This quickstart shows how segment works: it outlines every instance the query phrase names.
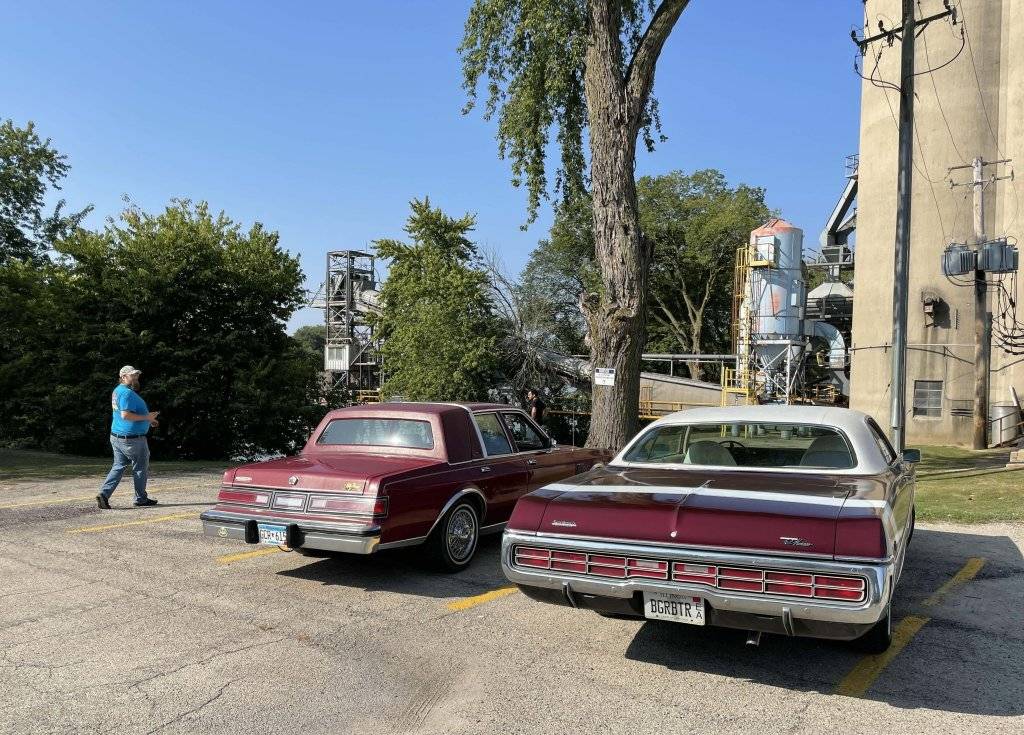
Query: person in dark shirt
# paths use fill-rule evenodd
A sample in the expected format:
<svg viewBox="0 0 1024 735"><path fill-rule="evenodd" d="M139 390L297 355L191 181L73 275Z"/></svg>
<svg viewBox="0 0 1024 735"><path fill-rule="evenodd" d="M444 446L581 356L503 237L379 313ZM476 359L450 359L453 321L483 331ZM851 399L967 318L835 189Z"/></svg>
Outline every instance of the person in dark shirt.
<svg viewBox="0 0 1024 735"><path fill-rule="evenodd" d="M541 399L538 393L530 387L527 391L527 399L530 417L539 425L542 425L546 405Z"/></svg>

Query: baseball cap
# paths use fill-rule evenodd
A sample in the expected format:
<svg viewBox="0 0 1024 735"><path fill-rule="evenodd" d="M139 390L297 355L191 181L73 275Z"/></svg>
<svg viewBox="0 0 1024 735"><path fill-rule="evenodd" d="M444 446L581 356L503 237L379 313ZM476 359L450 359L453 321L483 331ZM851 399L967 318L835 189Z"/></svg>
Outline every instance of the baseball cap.
<svg viewBox="0 0 1024 735"><path fill-rule="evenodd" d="M130 375L137 374L141 374L141 370L137 369L130 365L125 365L120 369L119 374L120 377L124 377Z"/></svg>

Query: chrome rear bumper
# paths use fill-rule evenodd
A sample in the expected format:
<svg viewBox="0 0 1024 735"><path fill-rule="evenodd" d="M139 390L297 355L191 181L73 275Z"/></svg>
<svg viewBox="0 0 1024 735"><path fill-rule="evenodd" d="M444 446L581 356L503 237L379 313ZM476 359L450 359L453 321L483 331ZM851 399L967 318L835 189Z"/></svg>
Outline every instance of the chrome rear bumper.
<svg viewBox="0 0 1024 735"><path fill-rule="evenodd" d="M535 599L610 612L642 613L642 599L638 606L634 601L645 592L682 593L702 597L715 613L708 618L711 623L731 627L841 639L852 639L862 634L883 617L892 593L892 564L849 563L818 559L725 553L674 547L589 540L506 531L503 538L501 564L506 577ZM526 568L514 565L513 548L518 545L622 556L631 556L707 565L756 567L773 570L863 577L866 581L865 600L851 603L792 597L768 597L758 593L722 590L704 585L646 579L609 579L547 569Z"/></svg>
<svg viewBox="0 0 1024 735"><path fill-rule="evenodd" d="M243 541L250 544L255 543L256 534L254 527L257 522L296 527L299 539L296 543L298 547L336 552L358 554L370 554L377 550L380 545L380 528L347 530L325 523L314 523L285 518L262 517L257 518L248 515L215 510L208 510L201 514L204 535L221 538Z"/></svg>

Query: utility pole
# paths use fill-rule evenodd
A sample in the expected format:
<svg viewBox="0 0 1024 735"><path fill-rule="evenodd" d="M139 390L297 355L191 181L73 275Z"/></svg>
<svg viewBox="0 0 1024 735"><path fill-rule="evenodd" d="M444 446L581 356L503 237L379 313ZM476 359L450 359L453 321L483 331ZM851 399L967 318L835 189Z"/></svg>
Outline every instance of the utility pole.
<svg viewBox="0 0 1024 735"><path fill-rule="evenodd" d="M892 441L898 453L905 449L905 401L909 258L911 211L912 198L914 86L915 21L913 0L902 0L901 72L899 113L897 203L894 264L893 315L890 424L892 431Z"/></svg>
<svg viewBox="0 0 1024 735"><path fill-rule="evenodd" d="M897 201L894 264L892 355L890 386L891 396L890 422L892 445L901 453L905 447L905 415L908 289L911 214L912 197L915 39L930 22L949 16L955 24L957 12L948 0L943 0L944 11L922 18L919 22L915 17L915 0L902 0L902 23L899 27L887 29L882 21L878 22L879 33L859 40L854 31L851 35L863 54L872 42L883 40L891 46L896 38L901 41L901 56L899 93Z"/></svg>
<svg viewBox="0 0 1024 735"><path fill-rule="evenodd" d="M949 171L971 168L972 180L967 183L950 183L954 186L970 186L973 191L973 243L979 254L975 261L974 284L974 360L975 364L973 410L973 438L972 445L974 449L987 449L988 429L988 405L991 364L991 328L992 316L988 309L986 273L981 269L980 249L987 240L985 232L985 189L987 185L1009 177L998 177L994 175L986 180L984 174L985 167L1008 163L1010 159L985 162L979 155L968 165L950 167Z"/></svg>

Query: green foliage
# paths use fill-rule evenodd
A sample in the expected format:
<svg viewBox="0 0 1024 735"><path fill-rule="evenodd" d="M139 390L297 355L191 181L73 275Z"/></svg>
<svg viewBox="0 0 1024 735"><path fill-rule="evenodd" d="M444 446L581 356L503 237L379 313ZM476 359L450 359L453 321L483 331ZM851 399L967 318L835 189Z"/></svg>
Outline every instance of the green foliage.
<svg viewBox="0 0 1024 735"><path fill-rule="evenodd" d="M463 85L467 95L466 114L476 105L478 86L487 88L483 116L488 121L497 115L499 156L510 159L514 186L527 185L529 222L534 221L541 199L553 193L557 199L571 199L586 192L587 165L583 145L588 116L584 77L589 25L586 0L475 0L469 13L459 51L462 56ZM641 40L646 19L655 11L651 0L624 0L616 3L623 55L617 59L620 75L627 75L627 66ZM654 132L661 134L656 100L651 96L646 102L641 129L648 147L653 148ZM553 136L561 157L549 192L545 158Z"/></svg>
<svg viewBox="0 0 1024 735"><path fill-rule="evenodd" d="M296 330L292 337L300 346L310 352L311 356L315 357L319 363L323 363L326 338L326 326L322 324L315 325L305 325Z"/></svg>
<svg viewBox="0 0 1024 735"><path fill-rule="evenodd" d="M405 228L412 243L388 239L375 242L379 256L390 260L388 277L381 290L382 313L374 318L378 336L383 339L384 396L401 395L410 400L453 401L485 398L496 368L496 333L486 273L478 267L476 246L468 237L476 222L472 214L455 219L430 206L429 199L411 201L412 213Z"/></svg>
<svg viewBox="0 0 1024 735"><path fill-rule="evenodd" d="M721 172L709 168L687 175L680 171L653 177L642 177L637 184L641 223L645 236L655 245L650 280L650 316L648 350L662 352L726 352L730 347L732 280L736 249L748 241L750 232L772 215L765 202L764 189L743 184L731 188Z"/></svg>
<svg viewBox="0 0 1024 735"><path fill-rule="evenodd" d="M302 302L302 274L297 260L280 249L277 235L257 224L245 231L223 214L213 216L206 205L177 200L158 216L130 209L100 232L78 231L57 245L60 261L35 268L4 267L3 277L21 288L19 295L0 303L4 315L20 318L5 338L21 340L23 347L17 359L0 367L0 438L63 451L90 453L105 451L110 418L109 397L121 365L129 363L142 369L142 394L152 409L161 411L161 426L151 434L154 454L182 458L211 458L289 450L304 440L310 427L322 414L316 369L306 350L284 332L284 323Z"/></svg>
<svg viewBox="0 0 1024 735"><path fill-rule="evenodd" d="M31 121L23 128L17 128L11 120L0 121L0 262L13 258L22 260L39 259L55 240L73 231L90 211L91 207L67 216L63 214L65 202L60 199L51 215L43 215L44 201L48 188L60 189L59 183L66 175L69 168L65 156L54 149L49 139L41 141Z"/></svg>
<svg viewBox="0 0 1024 735"><path fill-rule="evenodd" d="M655 247L649 285L647 352L723 352L730 347L732 276L736 248L748 241L749 233L772 214L764 202L765 190L742 184L731 188L720 171L702 170L689 175L678 171L658 176L641 178L637 183L640 217L645 236ZM528 294L531 308L547 316L548 329L565 353L584 352L583 339L585 328L579 308L580 295L599 289L589 199L582 197L559 208L548 239L540 241L523 272L521 288Z"/></svg>
<svg viewBox="0 0 1024 735"><path fill-rule="evenodd" d="M540 241L523 270L520 287L525 311L551 339L551 349L566 354L578 354L588 352L584 341L585 325L580 308L580 295L600 289L600 278L595 260L591 205L589 197L583 196L563 203L558 209L548 238Z"/></svg>

